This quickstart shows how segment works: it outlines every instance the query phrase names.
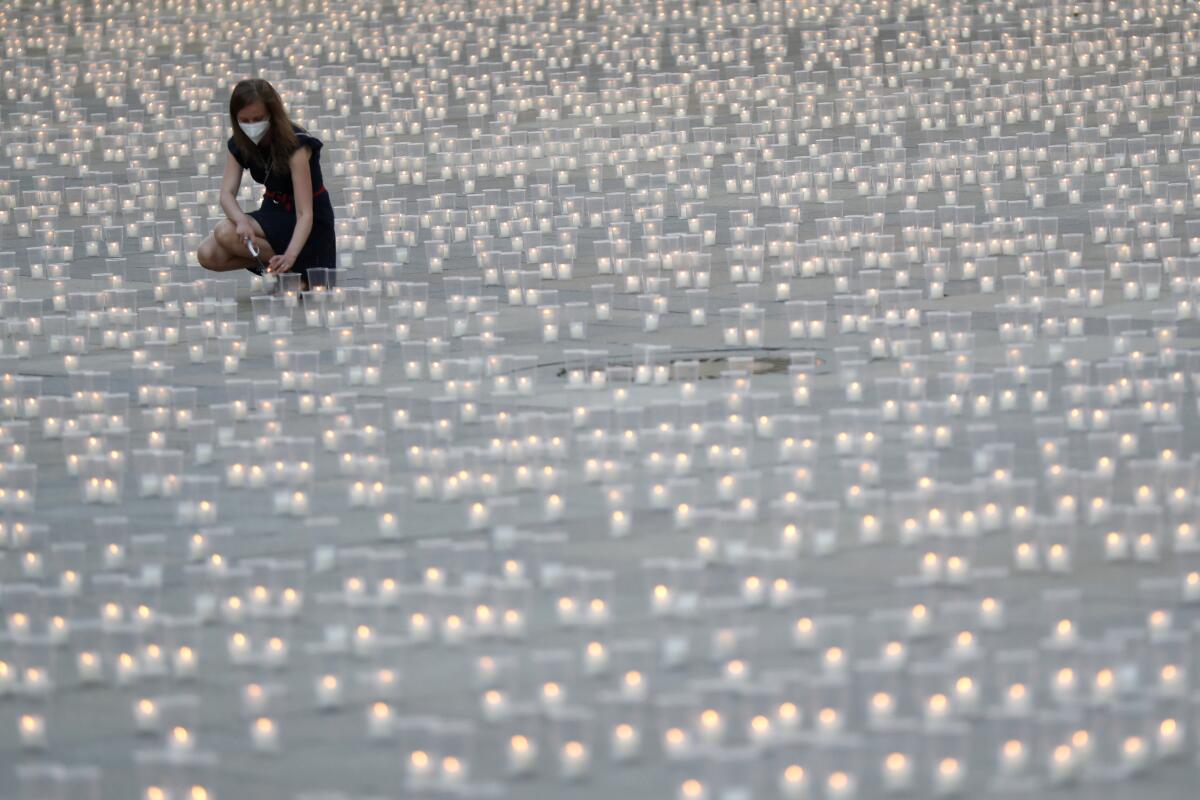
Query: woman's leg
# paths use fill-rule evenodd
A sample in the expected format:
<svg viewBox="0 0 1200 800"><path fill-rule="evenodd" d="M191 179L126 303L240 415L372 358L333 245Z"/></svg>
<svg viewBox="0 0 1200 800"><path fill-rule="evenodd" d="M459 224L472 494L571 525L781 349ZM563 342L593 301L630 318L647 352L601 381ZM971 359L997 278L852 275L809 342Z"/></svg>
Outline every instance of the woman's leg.
<svg viewBox="0 0 1200 800"><path fill-rule="evenodd" d="M258 263L250 254L245 243L237 233L235 225L230 220L222 220L215 227L213 232L201 244L197 252L198 261L202 267L214 271L229 271L257 267ZM257 221L251 218L250 222L255 231L255 242L260 252L260 258L265 263L273 256L274 252Z"/></svg>

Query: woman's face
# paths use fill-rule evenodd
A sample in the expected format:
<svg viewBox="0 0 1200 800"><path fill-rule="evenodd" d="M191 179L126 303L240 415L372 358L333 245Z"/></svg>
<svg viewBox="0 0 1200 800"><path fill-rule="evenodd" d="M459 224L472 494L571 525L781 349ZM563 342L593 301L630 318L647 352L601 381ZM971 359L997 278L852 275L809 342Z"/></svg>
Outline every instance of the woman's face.
<svg viewBox="0 0 1200 800"><path fill-rule="evenodd" d="M264 104L260 101L254 101L238 111L237 116L238 123L248 124L262 121L268 119L268 113Z"/></svg>

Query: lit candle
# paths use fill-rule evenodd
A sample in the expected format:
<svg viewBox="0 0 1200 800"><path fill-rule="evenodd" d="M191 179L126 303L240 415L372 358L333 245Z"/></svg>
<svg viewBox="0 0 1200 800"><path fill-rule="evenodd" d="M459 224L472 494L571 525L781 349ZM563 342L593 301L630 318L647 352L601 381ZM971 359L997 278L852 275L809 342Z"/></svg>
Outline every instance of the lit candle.
<svg viewBox="0 0 1200 800"><path fill-rule="evenodd" d="M1134 735L1126 738L1122 744L1121 759L1123 766L1131 773L1135 774L1140 772L1146 767L1149 757L1149 750L1148 743L1140 736Z"/></svg>
<svg viewBox="0 0 1200 800"><path fill-rule="evenodd" d="M250 726L250 732L252 744L255 750L261 752L277 752L279 743L277 724L270 718L264 716L256 719Z"/></svg>
<svg viewBox="0 0 1200 800"><path fill-rule="evenodd" d="M1031 707L1031 699L1030 694L1027 688L1024 684L1018 682L1010 685L1005 694L1004 704L1007 712L1014 715L1023 715L1028 714Z"/></svg>
<svg viewBox="0 0 1200 800"><path fill-rule="evenodd" d="M1053 641L1060 646L1070 646L1075 644L1078 638L1076 627L1071 619L1067 618L1062 618L1057 623L1053 631Z"/></svg>
<svg viewBox="0 0 1200 800"><path fill-rule="evenodd" d="M743 601L748 605L756 606L762 604L764 597L764 593L765 589L763 581L757 576L752 575L745 578L742 583L741 593Z"/></svg>
<svg viewBox="0 0 1200 800"><path fill-rule="evenodd" d="M668 757L677 759L685 757L690 752L691 748L690 740L688 734L684 729L677 727L672 727L665 732L663 740L663 748L665 753Z"/></svg>
<svg viewBox="0 0 1200 800"><path fill-rule="evenodd" d="M77 655L77 672L81 683L88 685L93 685L101 682L103 678L103 663L98 654L93 651L83 651ZM0 662L0 696L6 694L8 675L8 667L4 662Z"/></svg>
<svg viewBox="0 0 1200 800"><path fill-rule="evenodd" d="M391 707L387 702L377 701L370 705L367 715L367 730L369 738L378 740L391 736L394 726L394 715Z"/></svg>
<svg viewBox="0 0 1200 800"><path fill-rule="evenodd" d="M1109 701L1115 696L1116 688L1116 684L1115 675L1112 669L1105 667L1096 672L1092 682L1092 688L1091 692L1092 698L1095 702L1104 703Z"/></svg>
<svg viewBox="0 0 1200 800"><path fill-rule="evenodd" d="M932 621L928 608L923 604L918 603L911 608L907 618L907 628L910 635L919 636L928 632Z"/></svg>
<svg viewBox="0 0 1200 800"><path fill-rule="evenodd" d="M1075 671L1067 666L1057 671L1051 684L1051 691L1057 702L1064 704L1068 703L1074 698L1077 685L1077 679Z"/></svg>
<svg viewBox="0 0 1200 800"><path fill-rule="evenodd" d="M869 720L874 724L879 724L889 721L894 717L895 709L895 701L891 694L881 691L872 695L868 711Z"/></svg>
<svg viewBox="0 0 1200 800"><path fill-rule="evenodd" d="M1070 745L1060 743L1052 752L1048 761L1048 769L1050 782L1055 785L1061 785L1074 779L1078 761L1077 755Z"/></svg>
<svg viewBox="0 0 1200 800"><path fill-rule="evenodd" d="M822 709L817 713L816 720L816 726L817 732L825 736L832 736L841 732L844 725L843 717L837 709L827 707Z"/></svg>
<svg viewBox="0 0 1200 800"><path fill-rule="evenodd" d="M135 726L139 733L152 733L158 729L160 721L160 714L158 706L152 699L144 698L136 702L133 709Z"/></svg>
<svg viewBox="0 0 1200 800"><path fill-rule="evenodd" d="M1071 563L1070 558L1070 549L1065 545L1056 543L1051 545L1048 551L1046 560L1048 569L1052 572L1060 573L1069 572Z"/></svg>
<svg viewBox="0 0 1200 800"><path fill-rule="evenodd" d="M1153 561L1158 559L1158 541L1156 536L1149 532L1145 532L1138 535L1134 542L1134 554L1137 559L1143 561Z"/></svg>
<svg viewBox="0 0 1200 800"><path fill-rule="evenodd" d="M817 625L812 618L806 616L798 619L792 627L792 639L795 646L800 649L810 649L815 647L817 639Z"/></svg>
<svg viewBox="0 0 1200 800"><path fill-rule="evenodd" d="M941 559L937 553L930 551L923 555L920 562L920 574L922 578L930 581L934 581L940 578L942 570L942 563Z"/></svg>
<svg viewBox="0 0 1200 800"><path fill-rule="evenodd" d="M194 738L191 733L185 726L177 725L172 729L167 741L168 749L174 755L179 756L190 753L194 748Z"/></svg>
<svg viewBox="0 0 1200 800"><path fill-rule="evenodd" d="M27 713L21 715L18 722L19 734L22 745L27 749L41 749L46 746L47 740L45 720L41 714Z"/></svg>
<svg viewBox="0 0 1200 800"><path fill-rule="evenodd" d="M856 796L857 784L855 778L850 774L843 771L835 771L826 778L826 799L831 800L851 800Z"/></svg>
<svg viewBox="0 0 1200 800"><path fill-rule="evenodd" d="M630 723L619 723L613 728L610 740L610 747L613 759L619 762L627 762L636 758L640 750L640 743L641 739L639 730Z"/></svg>
<svg viewBox="0 0 1200 800"><path fill-rule="evenodd" d="M1178 756L1182 753L1185 745L1184 727L1175 718L1165 718L1159 724L1156 734L1156 751L1159 756L1167 758Z"/></svg>
<svg viewBox="0 0 1200 800"><path fill-rule="evenodd" d="M1017 739L1010 739L1002 745L998 759L999 772L1008 776L1018 775L1025 771L1028 763L1028 749L1023 742Z"/></svg>
<svg viewBox="0 0 1200 800"><path fill-rule="evenodd" d="M340 706L342 698L342 687L341 682L337 676L332 674L326 674L316 679L315 688L318 709L329 711Z"/></svg>
<svg viewBox="0 0 1200 800"><path fill-rule="evenodd" d="M531 773L536 763L537 753L537 745L532 739L517 733L510 738L507 753L507 762L509 774L518 775L525 775Z"/></svg>
<svg viewBox="0 0 1200 800"><path fill-rule="evenodd" d="M1017 569L1023 571L1032 571L1038 569L1038 562L1037 549L1035 545L1029 542L1019 542L1014 549L1014 561Z"/></svg>
<svg viewBox="0 0 1200 800"><path fill-rule="evenodd" d="M978 681L968 675L963 675L956 679L954 687L954 705L957 711L963 714L972 714L978 709L980 694Z"/></svg>
<svg viewBox="0 0 1200 800"><path fill-rule="evenodd" d="M1182 581L1182 591L1183 599L1187 602L1192 603L1200 601L1200 571L1191 571L1185 575Z"/></svg>
<svg viewBox="0 0 1200 800"><path fill-rule="evenodd" d="M578 780L587 774L590 763L590 754L587 747L581 742L577 740L572 740L565 743L561 749L559 756L561 774L564 779L572 781Z"/></svg>
<svg viewBox="0 0 1200 800"><path fill-rule="evenodd" d="M965 778L965 770L960 762L954 758L944 758L939 762L934 782L935 794L940 797L956 795L961 791Z"/></svg>
<svg viewBox="0 0 1200 800"><path fill-rule="evenodd" d="M882 774L885 791L889 793L902 793L907 792L911 789L913 782L913 772L911 760L907 755L899 752L893 752L884 759Z"/></svg>

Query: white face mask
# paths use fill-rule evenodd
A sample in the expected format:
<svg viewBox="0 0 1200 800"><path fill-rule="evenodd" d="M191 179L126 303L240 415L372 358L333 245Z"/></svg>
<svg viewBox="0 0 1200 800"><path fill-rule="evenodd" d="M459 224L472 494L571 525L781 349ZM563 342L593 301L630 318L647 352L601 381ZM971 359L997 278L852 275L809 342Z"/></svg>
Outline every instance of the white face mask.
<svg viewBox="0 0 1200 800"><path fill-rule="evenodd" d="M262 120L262 121L250 123L244 123L238 122L238 125L251 141L257 145L269 128L270 124L270 120Z"/></svg>

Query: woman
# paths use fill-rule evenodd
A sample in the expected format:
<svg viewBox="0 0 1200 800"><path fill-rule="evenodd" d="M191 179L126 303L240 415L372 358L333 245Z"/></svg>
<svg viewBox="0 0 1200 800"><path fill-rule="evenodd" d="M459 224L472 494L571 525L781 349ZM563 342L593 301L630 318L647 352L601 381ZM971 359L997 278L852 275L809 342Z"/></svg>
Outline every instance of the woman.
<svg viewBox="0 0 1200 800"><path fill-rule="evenodd" d="M227 216L200 245L196 256L201 266L216 271L247 269L261 275L260 258L268 273L297 272L304 276L303 287L308 287L307 271L312 268L336 268L336 243L333 206L322 179L319 158L322 142L291 122L276 90L265 79L246 79L235 85L229 104L233 133L228 142L229 153L220 189L220 203ZM236 199L244 170L248 169L254 180L265 185L264 201L259 209L246 215ZM260 253L256 259L248 245L252 242Z"/></svg>

